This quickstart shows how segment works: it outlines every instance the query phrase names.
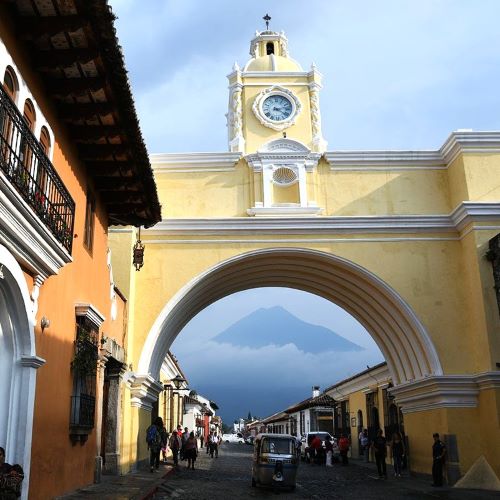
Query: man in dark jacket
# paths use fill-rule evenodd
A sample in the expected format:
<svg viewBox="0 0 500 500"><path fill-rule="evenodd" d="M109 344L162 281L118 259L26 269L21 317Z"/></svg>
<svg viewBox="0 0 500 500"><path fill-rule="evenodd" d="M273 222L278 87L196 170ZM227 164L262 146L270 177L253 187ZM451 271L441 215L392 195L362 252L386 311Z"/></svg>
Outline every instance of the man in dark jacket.
<svg viewBox="0 0 500 500"><path fill-rule="evenodd" d="M434 443L432 447L433 464L432 469L433 482L432 486L439 487L443 486L443 466L445 461L446 449L445 444L441 441L438 432L433 434Z"/></svg>
<svg viewBox="0 0 500 500"><path fill-rule="evenodd" d="M372 443L373 448L377 466L378 474L379 478L387 478L386 464L387 446L387 441L383 434L383 430L379 429L375 438Z"/></svg>

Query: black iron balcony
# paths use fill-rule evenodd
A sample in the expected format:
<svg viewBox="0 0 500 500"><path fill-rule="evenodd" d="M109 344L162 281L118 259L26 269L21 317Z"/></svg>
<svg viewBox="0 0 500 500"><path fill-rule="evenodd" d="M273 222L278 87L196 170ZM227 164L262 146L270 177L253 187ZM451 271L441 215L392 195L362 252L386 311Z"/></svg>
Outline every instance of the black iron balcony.
<svg viewBox="0 0 500 500"><path fill-rule="evenodd" d="M38 141L29 129L23 117L0 84L0 168L22 197L35 212L59 242L71 253L72 244L75 207L74 202Z"/></svg>

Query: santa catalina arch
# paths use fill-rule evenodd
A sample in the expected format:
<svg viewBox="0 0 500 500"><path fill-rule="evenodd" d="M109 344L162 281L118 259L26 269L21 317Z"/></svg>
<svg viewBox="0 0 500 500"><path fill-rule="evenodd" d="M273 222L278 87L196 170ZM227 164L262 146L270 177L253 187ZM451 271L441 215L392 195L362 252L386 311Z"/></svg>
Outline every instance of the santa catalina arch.
<svg viewBox="0 0 500 500"><path fill-rule="evenodd" d="M249 62L241 68L235 64L229 78L228 131L228 152L161 154L150 157L163 207L162 222L141 232L146 262L140 273L130 269L131 249L136 237L135 230L115 229L111 233L116 280L129 300L129 324L128 355L133 360L128 377L130 392L124 408L124 451L132 462L146 458L145 442L139 438L149 421L152 406L160 391L159 370L170 345L186 323L210 303L238 291L263 286L286 286L314 293L340 305L364 325L385 355L395 388L391 391L403 409L412 455L411 469L418 472L429 472L431 432L457 437L453 458L463 475L481 454L499 475L500 408L500 322L491 262L486 257L490 242L500 230L500 132L454 131L438 150L412 151L331 151L321 131L320 100L321 76L316 67L306 70L290 57L285 34L264 30L251 41Z"/></svg>

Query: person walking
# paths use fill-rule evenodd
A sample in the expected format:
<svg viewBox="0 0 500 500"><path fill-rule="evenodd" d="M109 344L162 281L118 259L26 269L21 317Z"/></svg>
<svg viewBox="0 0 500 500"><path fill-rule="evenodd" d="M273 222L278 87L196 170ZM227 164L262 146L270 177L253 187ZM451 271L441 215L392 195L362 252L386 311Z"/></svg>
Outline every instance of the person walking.
<svg viewBox="0 0 500 500"><path fill-rule="evenodd" d="M160 432L162 444L161 450L162 454L162 459L165 464L167 461L168 444L169 438L169 434L166 429L164 425L161 431Z"/></svg>
<svg viewBox="0 0 500 500"><path fill-rule="evenodd" d="M194 466L196 459L198 451L197 439L194 435L194 432L191 432L185 444L184 451L184 455L188 462L187 466L188 470L190 468L194 471Z"/></svg>
<svg viewBox="0 0 500 500"><path fill-rule="evenodd" d="M215 454L215 458L218 458L218 451L219 439L216 433L212 432L209 439L210 455L211 459L212 457L213 459Z"/></svg>
<svg viewBox="0 0 500 500"><path fill-rule="evenodd" d="M310 463L313 464L317 463L320 453L320 449L322 448L322 444L321 440L317 434L316 434L311 441L308 450L310 459Z"/></svg>
<svg viewBox="0 0 500 500"><path fill-rule="evenodd" d="M182 445L182 442L180 437L177 431L173 430L170 437L169 442L169 446L172 451L174 466L178 466L178 459L179 451Z"/></svg>
<svg viewBox="0 0 500 500"><path fill-rule="evenodd" d="M180 429L180 435L182 444L181 447L180 453L180 457L182 461L186 460L185 453L185 446L187 441L189 437L189 432L188 427L185 427L183 432L181 427L179 425Z"/></svg>
<svg viewBox="0 0 500 500"><path fill-rule="evenodd" d="M146 440L150 454L150 472L158 471L159 467L160 459L160 453L162 446L162 439L161 432L163 428L163 421L161 417L157 417L154 421L148 428L146 432Z"/></svg>
<svg viewBox="0 0 500 500"><path fill-rule="evenodd" d="M209 435L208 435L206 440L205 443L206 450L206 454L209 454L210 450L210 442L212 435L212 431L210 431Z"/></svg>
<svg viewBox="0 0 500 500"><path fill-rule="evenodd" d="M331 439L329 435L327 435L325 439L326 462L326 467L332 467L333 465L332 461L333 451L333 445L331 441Z"/></svg>
<svg viewBox="0 0 500 500"><path fill-rule="evenodd" d="M348 453L350 445L349 440L346 436L342 433L340 437L338 445L339 445L340 454L342 459L342 465L347 467L348 463Z"/></svg>
<svg viewBox="0 0 500 500"><path fill-rule="evenodd" d="M405 445L402 438L401 434L397 431L393 433L391 440L391 449L393 458L394 470L394 477L401 477L402 466L403 462L403 458L405 454Z"/></svg>
<svg viewBox="0 0 500 500"><path fill-rule="evenodd" d="M445 460L446 452L446 448L445 444L441 441L438 433L434 433L433 436L434 442L432 448L433 464L432 469L432 473L433 481L432 486L439 487L443 486L443 467Z"/></svg>
<svg viewBox="0 0 500 500"><path fill-rule="evenodd" d="M372 446L373 447L376 461L378 474L379 479L383 478L387 478L386 464L387 446L387 441L381 429L379 429L375 438L373 441Z"/></svg>
<svg viewBox="0 0 500 500"><path fill-rule="evenodd" d="M361 435L360 440L360 446L361 446L364 458L364 462L368 463L369 461L370 444L370 440L368 434L368 430L364 429Z"/></svg>

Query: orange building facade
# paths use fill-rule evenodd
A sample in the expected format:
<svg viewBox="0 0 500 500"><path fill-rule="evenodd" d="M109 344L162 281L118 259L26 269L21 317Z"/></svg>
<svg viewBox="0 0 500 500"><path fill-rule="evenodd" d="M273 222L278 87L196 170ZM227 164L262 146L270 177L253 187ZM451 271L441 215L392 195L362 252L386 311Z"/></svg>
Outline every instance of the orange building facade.
<svg viewBox="0 0 500 500"><path fill-rule="evenodd" d="M113 17L105 1L73 2L10 2L0 5L0 226L0 446L6 449L6 462L20 464L25 471L22 498L47 499L92 482L101 472L118 473L120 457L120 400L126 366L127 300L114 285L108 243L109 225L150 226L160 219L160 208L149 163L137 120L121 54L113 29Z"/></svg>

